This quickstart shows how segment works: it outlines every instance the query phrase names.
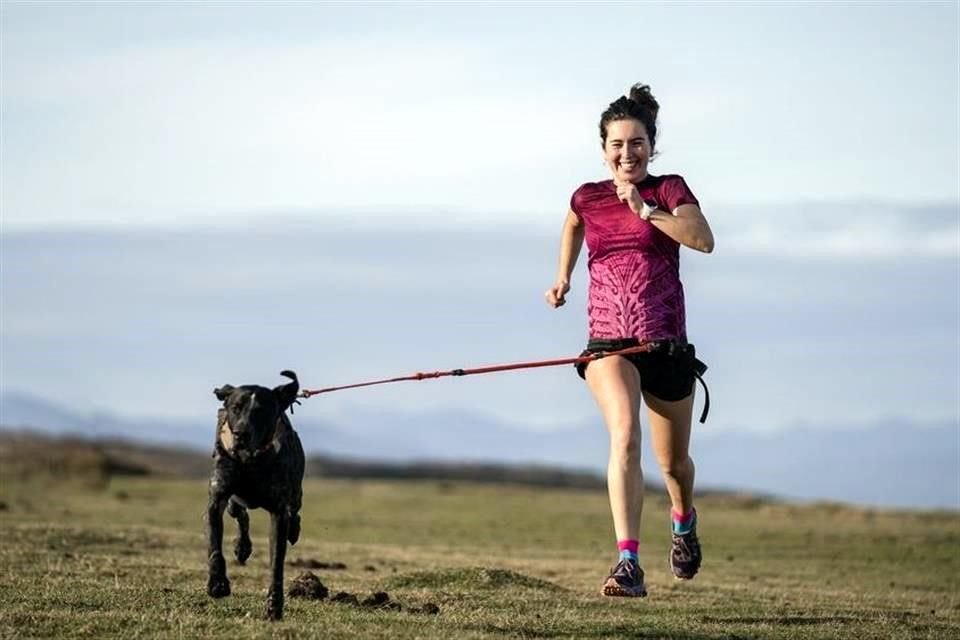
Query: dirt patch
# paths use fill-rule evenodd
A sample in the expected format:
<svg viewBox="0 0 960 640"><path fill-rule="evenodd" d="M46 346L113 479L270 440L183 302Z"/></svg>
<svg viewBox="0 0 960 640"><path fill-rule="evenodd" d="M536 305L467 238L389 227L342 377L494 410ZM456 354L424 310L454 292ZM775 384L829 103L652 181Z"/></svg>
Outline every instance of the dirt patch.
<svg viewBox="0 0 960 640"><path fill-rule="evenodd" d="M364 599L360 602L360 606L373 608L399 611L403 608L401 604L392 600L387 592L374 592L368 597Z"/></svg>
<svg viewBox="0 0 960 640"><path fill-rule="evenodd" d="M356 595L346 592L341 591L336 593L335 595L330 598L330 601L341 604L358 605L359 601Z"/></svg>
<svg viewBox="0 0 960 640"><path fill-rule="evenodd" d="M364 606L378 607L390 602L390 597L388 593L384 592L375 592L368 597L361 601L361 605Z"/></svg>
<svg viewBox="0 0 960 640"><path fill-rule="evenodd" d="M408 608L408 612L416 614L435 615L440 613L439 605L429 602L422 605Z"/></svg>
<svg viewBox="0 0 960 640"><path fill-rule="evenodd" d="M440 607L431 602L412 606L406 606L392 599L388 593L383 591L374 592L362 599L352 593L340 591L331 597L330 602L341 604L381 610L396 611L406 611L412 614L436 615L440 613Z"/></svg>
<svg viewBox="0 0 960 640"><path fill-rule="evenodd" d="M296 577L291 583L288 592L288 596L316 600L323 600L328 596L329 592L328 588L322 583L316 575L311 572L303 572Z"/></svg>
<svg viewBox="0 0 960 640"><path fill-rule="evenodd" d="M340 562L324 562L311 558L298 558L287 562L288 566L299 568L319 570L347 570L347 564Z"/></svg>
<svg viewBox="0 0 960 640"><path fill-rule="evenodd" d="M509 570L478 567L461 569L451 569L435 571L423 571L391 577L387 582L388 586L395 588L456 589L469 590L473 589L494 590L509 588L518 588L557 591L564 591L562 587L548 581Z"/></svg>

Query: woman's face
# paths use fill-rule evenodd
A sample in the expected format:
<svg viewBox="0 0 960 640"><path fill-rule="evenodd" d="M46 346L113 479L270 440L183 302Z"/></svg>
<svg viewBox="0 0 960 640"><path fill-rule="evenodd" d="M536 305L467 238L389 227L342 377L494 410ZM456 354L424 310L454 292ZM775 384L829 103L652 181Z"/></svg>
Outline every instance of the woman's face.
<svg viewBox="0 0 960 640"><path fill-rule="evenodd" d="M620 181L639 182L647 176L647 166L652 154L652 150L646 128L640 121L633 119L611 121L607 127L607 135L604 147L604 158L615 179Z"/></svg>

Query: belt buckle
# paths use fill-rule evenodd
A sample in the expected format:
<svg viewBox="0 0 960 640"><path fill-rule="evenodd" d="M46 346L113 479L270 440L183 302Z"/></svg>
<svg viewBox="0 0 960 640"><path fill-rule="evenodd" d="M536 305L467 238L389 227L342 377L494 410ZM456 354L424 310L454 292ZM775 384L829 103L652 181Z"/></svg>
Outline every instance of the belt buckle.
<svg viewBox="0 0 960 640"><path fill-rule="evenodd" d="M661 340L653 342L653 350L656 352L664 353L671 358L675 353L676 345L674 341L670 340Z"/></svg>

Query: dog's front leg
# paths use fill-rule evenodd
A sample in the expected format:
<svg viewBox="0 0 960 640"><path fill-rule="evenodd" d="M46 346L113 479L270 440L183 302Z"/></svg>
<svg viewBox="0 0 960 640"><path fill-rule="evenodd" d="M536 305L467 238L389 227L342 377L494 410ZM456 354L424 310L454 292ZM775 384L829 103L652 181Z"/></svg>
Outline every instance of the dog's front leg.
<svg viewBox="0 0 960 640"><path fill-rule="evenodd" d="M270 547L271 553L271 580L268 595L266 618L270 620L279 620L283 617L284 594L283 580L289 521L286 507L282 507L271 513Z"/></svg>
<svg viewBox="0 0 960 640"><path fill-rule="evenodd" d="M243 566L250 556L252 552L252 543L249 533L249 517L247 511L242 505L237 502L236 498L231 498L227 507L227 513L237 521L238 527L238 533L234 543L234 551L237 562Z"/></svg>
<svg viewBox="0 0 960 640"><path fill-rule="evenodd" d="M229 494L223 492L215 476L211 483L207 511L208 555L209 574L207 589L209 596L216 598L224 597L230 595L230 584L227 576L225 560L222 551L223 525L223 514L229 498Z"/></svg>

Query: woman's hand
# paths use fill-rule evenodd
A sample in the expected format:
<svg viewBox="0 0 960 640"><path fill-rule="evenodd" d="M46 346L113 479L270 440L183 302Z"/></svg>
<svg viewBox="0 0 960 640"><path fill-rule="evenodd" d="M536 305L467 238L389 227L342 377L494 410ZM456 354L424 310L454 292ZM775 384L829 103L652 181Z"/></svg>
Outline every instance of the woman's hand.
<svg viewBox="0 0 960 640"><path fill-rule="evenodd" d="M570 289L569 280L573 271L584 240L585 228L580 218L571 208L567 214L564 223L561 238L560 254L555 282L545 293L546 302L553 308L557 308L565 304L565 295Z"/></svg>
<svg viewBox="0 0 960 640"><path fill-rule="evenodd" d="M546 291L545 295L547 303L553 308L557 308L565 304L565 294L570 290L569 282L565 279L558 279L552 287Z"/></svg>
<svg viewBox="0 0 960 640"><path fill-rule="evenodd" d="M626 203L635 214L640 215L644 209L644 203L634 183L615 180L616 191L618 199L622 202Z"/></svg>

